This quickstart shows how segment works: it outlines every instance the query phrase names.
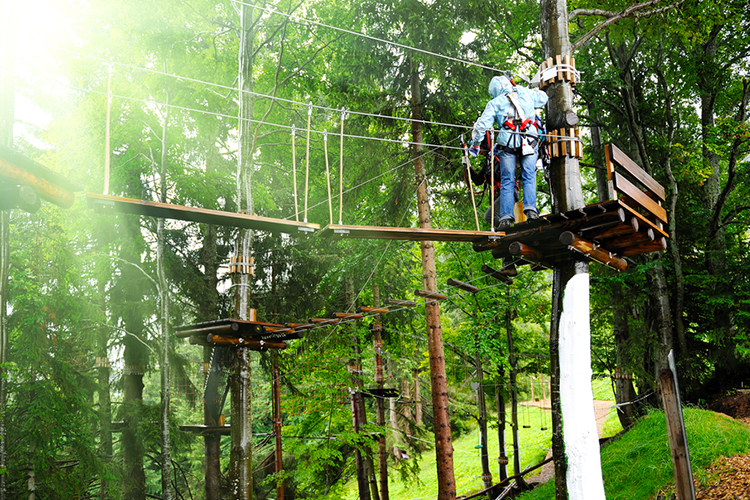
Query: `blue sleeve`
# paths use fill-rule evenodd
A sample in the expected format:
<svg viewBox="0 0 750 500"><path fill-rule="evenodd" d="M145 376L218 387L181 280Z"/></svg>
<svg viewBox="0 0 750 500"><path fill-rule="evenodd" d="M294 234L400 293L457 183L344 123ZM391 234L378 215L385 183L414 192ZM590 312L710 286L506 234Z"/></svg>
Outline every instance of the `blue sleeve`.
<svg viewBox="0 0 750 500"><path fill-rule="evenodd" d="M492 129L494 126L496 112L491 100L489 101L486 106L484 111L480 117L475 123L472 138L472 144L480 144L486 131Z"/></svg>
<svg viewBox="0 0 750 500"><path fill-rule="evenodd" d="M540 90L534 88L533 93L534 108L540 108L544 106L548 102L548 98L547 94Z"/></svg>

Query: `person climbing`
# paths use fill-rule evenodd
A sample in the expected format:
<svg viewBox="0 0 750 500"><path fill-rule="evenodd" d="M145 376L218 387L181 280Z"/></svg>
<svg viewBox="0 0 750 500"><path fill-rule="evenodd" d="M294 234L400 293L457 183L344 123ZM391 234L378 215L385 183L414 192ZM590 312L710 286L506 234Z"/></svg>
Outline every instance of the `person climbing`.
<svg viewBox="0 0 750 500"><path fill-rule="evenodd" d="M520 159L524 209L527 219L538 219L538 210L536 204L536 169L539 135L535 119L535 109L544 106L549 98L542 91L516 85L512 79L504 75L493 77L489 84L489 93L492 98L487 104L482 114L475 124L472 134L472 142L469 151L473 156L477 155L487 131L491 130L496 123L500 125L495 144L496 156L500 161L500 194L495 201L495 220L491 221L491 209L486 212L484 218L499 231L504 231L510 228L514 221L513 210L516 161Z"/></svg>

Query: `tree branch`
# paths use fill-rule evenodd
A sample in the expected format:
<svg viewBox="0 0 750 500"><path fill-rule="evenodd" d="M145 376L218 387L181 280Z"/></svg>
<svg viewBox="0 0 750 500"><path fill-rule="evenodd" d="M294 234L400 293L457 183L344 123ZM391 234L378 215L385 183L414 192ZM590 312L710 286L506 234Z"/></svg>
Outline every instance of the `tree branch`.
<svg viewBox="0 0 750 500"><path fill-rule="evenodd" d="M634 17L638 18L650 16L659 13L672 9L684 2L684 0L679 0L674 3L667 6L651 10L645 13L641 11L660 2L662 0L649 0L629 7L618 13L611 12L598 9L577 9L571 12L569 18L572 19L576 16L584 15L609 17L604 21L580 37L571 47L572 54L589 40L605 28L627 17Z"/></svg>

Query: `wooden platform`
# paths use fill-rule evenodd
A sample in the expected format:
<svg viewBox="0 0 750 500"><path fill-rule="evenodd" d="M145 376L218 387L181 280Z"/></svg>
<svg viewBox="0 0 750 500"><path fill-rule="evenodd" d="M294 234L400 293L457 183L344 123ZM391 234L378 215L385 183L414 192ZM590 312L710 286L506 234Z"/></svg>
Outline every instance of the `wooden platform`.
<svg viewBox="0 0 750 500"><path fill-rule="evenodd" d="M263 231L274 233L297 234L301 232L310 233L320 229L320 224L307 223L250 215L176 205L91 193L87 193L88 206L98 212L106 214L119 213L124 213L195 222Z"/></svg>
<svg viewBox="0 0 750 500"><path fill-rule="evenodd" d="M492 237L503 235L503 233L495 233L488 231L437 229L431 229L396 227L345 225L336 225L332 224L323 228L320 234L326 237L340 237L362 239L381 239L390 240L423 241L468 242L487 242Z"/></svg>
<svg viewBox="0 0 750 500"><path fill-rule="evenodd" d="M644 217L620 200L611 200L561 214L547 215L535 220L517 224L510 228L503 237L495 241L483 243L474 243L473 247L476 252L491 251L494 258L517 258L523 263L531 263L540 264L546 267L552 267L556 264L583 257L601 262L619 269L624 269L622 258L666 249L666 233L662 230L644 222ZM576 251L569 242L571 233L577 240L589 243L589 249Z"/></svg>

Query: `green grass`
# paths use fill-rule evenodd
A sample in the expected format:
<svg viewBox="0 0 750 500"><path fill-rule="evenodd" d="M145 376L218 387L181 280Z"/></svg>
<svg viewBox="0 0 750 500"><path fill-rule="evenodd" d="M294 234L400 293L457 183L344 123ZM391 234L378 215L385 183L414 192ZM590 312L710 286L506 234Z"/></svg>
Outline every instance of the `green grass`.
<svg viewBox="0 0 750 500"><path fill-rule="evenodd" d="M521 469L534 465L543 460L551 445L551 422L550 411L519 405L518 414ZM479 443L479 433L477 425L472 424L469 431L454 440L454 469L458 495L467 494L484 488L481 478L480 450L475 448ZM433 499L437 497L437 482L434 450L424 451L419 464L420 471L416 478L403 482L391 465L389 472L389 487L390 497L399 500L410 500ZM498 466L496 460L498 456L497 428L491 426L488 432L490 467L494 482L498 480ZM340 488L334 490L324 500L354 500L358 498L356 479L352 479ZM608 379L595 379L591 384L596 399L610 401L614 401L611 384ZM603 436L612 436L622 430L615 410L611 409L603 428ZM512 433L509 422L506 428L506 451L509 456L508 474L513 475L513 454ZM510 406L506 409L508 423L511 418ZM432 436L428 435L424 438L430 440Z"/></svg>
<svg viewBox="0 0 750 500"><path fill-rule="evenodd" d="M542 460L551 446L551 423L549 410L544 411L534 407L519 407L519 436L521 469L525 468ZM458 494L463 494L482 489L480 449L475 448L479 443L479 432L477 424L471 424L469 432L454 440L454 470ZM424 451L419 463L420 471L416 479L404 482L389 468L389 490L391 498L402 500L433 499L437 497L437 482L434 450ZM498 456L497 427L488 429L490 469L494 480L498 481L498 466L496 460ZM327 495L326 500L334 500L343 499L352 500L357 498L357 489L356 480L351 480L340 490ZM508 467L509 474L513 474L513 455L512 432L508 424L506 430L506 447L510 463ZM510 421L510 408L506 416ZM425 439L432 439L428 434Z"/></svg>
<svg viewBox="0 0 750 500"><path fill-rule="evenodd" d="M665 418L663 412L655 411L648 415L633 428L619 439L602 450L602 467L607 500L648 500L673 481L673 471L668 443ZM723 415L699 409L686 409L684 413L692 466L695 477L702 481L706 479L705 469L722 456L730 456L750 452L750 428ZM526 500L554 499L554 480L519 498Z"/></svg>

